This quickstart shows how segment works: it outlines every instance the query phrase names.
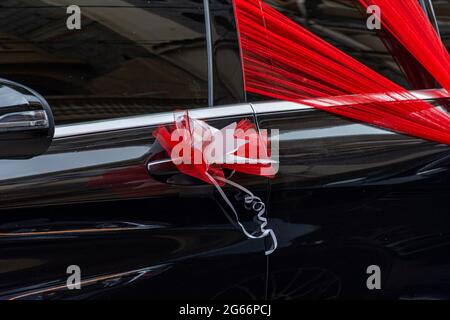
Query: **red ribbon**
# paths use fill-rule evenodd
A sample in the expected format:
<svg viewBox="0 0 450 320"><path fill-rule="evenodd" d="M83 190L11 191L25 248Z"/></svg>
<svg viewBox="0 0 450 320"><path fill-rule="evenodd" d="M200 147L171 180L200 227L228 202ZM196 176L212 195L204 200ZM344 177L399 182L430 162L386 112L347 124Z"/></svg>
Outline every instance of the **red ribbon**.
<svg viewBox="0 0 450 320"><path fill-rule="evenodd" d="M429 19L417 0L358 0L365 7L375 5L379 7L381 14L381 22L384 30L388 31L401 44L410 52L447 91L450 91L450 56L440 38Z"/></svg>
<svg viewBox="0 0 450 320"><path fill-rule="evenodd" d="M277 99L307 104L331 113L391 130L442 143L450 144L450 116L426 102L417 100L405 89L379 74L315 35L268 5L259 0L234 0L241 47L246 91ZM342 106L324 107L319 103L304 99L337 97L346 95L355 102ZM444 59L443 64L439 66L436 61L429 65L428 70L446 84L449 70ZM414 55L421 56L420 49L428 44L423 40L414 51ZM386 1L386 6L392 6L398 3L416 0ZM379 93L377 99L370 100L374 93ZM410 40L404 41L410 47L414 46ZM443 53L435 56L446 57ZM433 47L440 47L437 42ZM360 103L361 99L368 103ZM373 0L377 4L380 0Z"/></svg>
<svg viewBox="0 0 450 320"><path fill-rule="evenodd" d="M211 184L211 177L218 177L218 184L224 186L222 179L225 179L224 169L260 176L273 177L275 173L268 148L268 138L260 134L254 124L246 119L225 128L221 131L207 124L203 121L190 118L187 112L176 118L174 124L168 127L162 126L155 130L153 134L178 168L180 172ZM210 151L211 157L207 157L206 151ZM220 139L232 137L226 141Z"/></svg>
<svg viewBox="0 0 450 320"><path fill-rule="evenodd" d="M180 172L198 179L215 186L217 190L236 218L236 223L243 233L250 239L262 239L267 237L271 239L271 246L266 251L266 255L270 255L277 249L278 243L277 238L273 230L268 227L268 222L265 216L265 205L260 198L244 187L225 178L224 169L242 172L248 174L269 177L275 176L275 170L271 165L275 162L270 159L267 137L259 133L255 125L248 120L242 120L219 130L200 120L190 118L188 112L175 118L174 124L168 127L162 126L154 131L154 136L170 157ZM221 187L227 184L246 194L243 198L246 208L255 214L255 220L259 226L257 232L249 232L240 220L238 212Z"/></svg>

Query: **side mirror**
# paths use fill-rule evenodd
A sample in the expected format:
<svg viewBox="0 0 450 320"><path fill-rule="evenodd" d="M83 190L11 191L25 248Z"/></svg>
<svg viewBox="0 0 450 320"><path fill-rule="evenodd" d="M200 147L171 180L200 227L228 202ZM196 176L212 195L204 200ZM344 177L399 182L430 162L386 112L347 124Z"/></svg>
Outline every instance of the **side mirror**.
<svg viewBox="0 0 450 320"><path fill-rule="evenodd" d="M33 90L17 83L0 78L0 160L7 159L28 159L46 152L51 144L54 134L55 127L54 120L50 107L44 98L39 94Z"/></svg>

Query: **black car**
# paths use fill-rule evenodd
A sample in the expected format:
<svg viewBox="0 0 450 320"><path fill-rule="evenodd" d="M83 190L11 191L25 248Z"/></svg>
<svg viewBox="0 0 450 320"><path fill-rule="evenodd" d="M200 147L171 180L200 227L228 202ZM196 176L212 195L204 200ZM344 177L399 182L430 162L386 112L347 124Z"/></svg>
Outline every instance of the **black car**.
<svg viewBox="0 0 450 320"><path fill-rule="evenodd" d="M4 0L0 2L0 250L0 299L252 299L375 299L450 298L450 211L447 207L450 190L450 147L365 125L300 104L273 100L245 92L237 29L232 0ZM237 173L231 179L252 191L266 203L268 220L278 239L278 248L271 256L264 255L270 243L264 239L248 239L239 228L214 186L185 178L173 168L152 134L157 127L173 123L175 110L189 110L191 115L219 128L246 118L262 129L280 129L279 173L272 179ZM449 106L446 92L431 81L420 81L404 75L406 59L387 50L379 33L367 29L363 15L352 0L266 0L272 6L353 57L411 91L413 95L445 109ZM421 1L445 43L450 46L450 1ZM240 204L234 188L224 187L237 208ZM369 286L374 269L381 277L377 286ZM78 277L79 288L66 285ZM425 74L419 65L413 65L419 75ZM252 227L251 216L242 218Z"/></svg>

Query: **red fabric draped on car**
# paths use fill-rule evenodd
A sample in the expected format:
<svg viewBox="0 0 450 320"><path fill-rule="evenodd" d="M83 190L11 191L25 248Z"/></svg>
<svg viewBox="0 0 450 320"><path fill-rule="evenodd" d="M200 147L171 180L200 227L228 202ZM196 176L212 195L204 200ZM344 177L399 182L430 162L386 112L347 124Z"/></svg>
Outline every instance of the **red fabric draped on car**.
<svg viewBox="0 0 450 320"><path fill-rule="evenodd" d="M358 0L362 5L366 7L373 5L378 6L380 10L382 27L393 36L413 55L444 88L450 91L450 57L444 45L429 19L417 0L399 0L395 1L389 0Z"/></svg>
<svg viewBox="0 0 450 320"><path fill-rule="evenodd" d="M315 35L268 5L259 0L234 0L237 20L244 72L245 88L247 92L263 95L277 99L305 103L317 108L356 120L418 137L443 143L450 144L450 116L435 107L414 97L405 89L379 74ZM344 95L354 95L347 98L355 102L343 106L325 107L320 103L320 99L311 100L311 98L323 98Z"/></svg>

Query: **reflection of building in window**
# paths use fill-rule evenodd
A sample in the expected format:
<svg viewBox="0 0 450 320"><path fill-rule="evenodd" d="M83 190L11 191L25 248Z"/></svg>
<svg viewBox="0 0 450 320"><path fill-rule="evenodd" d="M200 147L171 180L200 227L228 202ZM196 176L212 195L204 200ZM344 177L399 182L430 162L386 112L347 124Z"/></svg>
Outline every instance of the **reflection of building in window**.
<svg viewBox="0 0 450 320"><path fill-rule="evenodd" d="M448 50L450 50L450 0L433 0L432 2L438 22L441 36Z"/></svg>
<svg viewBox="0 0 450 320"><path fill-rule="evenodd" d="M174 1L164 6L150 3L142 7L142 1L97 1L98 6L82 7L82 29L74 31L66 28L66 7L71 4L69 0L8 0L0 4L0 72L2 76L29 86L43 94L51 103L58 123L109 118L130 115L166 111L207 104L207 66L203 10L198 4L191 1ZM109 5L102 7L102 2Z"/></svg>

